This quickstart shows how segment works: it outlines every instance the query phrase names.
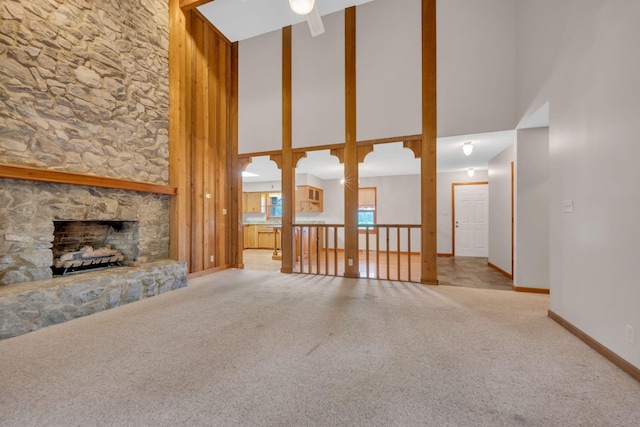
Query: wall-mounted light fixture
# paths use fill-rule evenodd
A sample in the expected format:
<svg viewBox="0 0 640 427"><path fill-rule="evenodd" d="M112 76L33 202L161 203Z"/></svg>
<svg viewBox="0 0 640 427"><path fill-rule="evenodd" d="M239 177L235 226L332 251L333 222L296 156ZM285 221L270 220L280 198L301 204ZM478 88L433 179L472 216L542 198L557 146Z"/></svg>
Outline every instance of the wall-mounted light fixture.
<svg viewBox="0 0 640 427"><path fill-rule="evenodd" d="M294 12L301 15L307 15L312 11L314 6L315 0L289 0L290 6L293 11Z"/></svg>
<svg viewBox="0 0 640 427"><path fill-rule="evenodd" d="M471 141L470 141L463 143L463 151L466 156L470 156L473 150L473 146Z"/></svg>
<svg viewBox="0 0 640 427"><path fill-rule="evenodd" d="M475 173L475 172L474 168L468 168L467 173L469 177L473 177Z"/></svg>

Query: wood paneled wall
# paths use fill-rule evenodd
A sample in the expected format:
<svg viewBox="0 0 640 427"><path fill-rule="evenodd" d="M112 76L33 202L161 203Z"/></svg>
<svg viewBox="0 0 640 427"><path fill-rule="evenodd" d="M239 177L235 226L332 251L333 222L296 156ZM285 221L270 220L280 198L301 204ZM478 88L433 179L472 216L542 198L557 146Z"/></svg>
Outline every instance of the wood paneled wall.
<svg viewBox="0 0 640 427"><path fill-rule="evenodd" d="M179 0L170 0L170 179L177 188L177 194L172 201L171 257L187 262L190 274L203 273L241 264L241 254L238 237L240 215L238 202L240 173L237 158L237 66L237 47L232 44L195 10L182 11Z"/></svg>

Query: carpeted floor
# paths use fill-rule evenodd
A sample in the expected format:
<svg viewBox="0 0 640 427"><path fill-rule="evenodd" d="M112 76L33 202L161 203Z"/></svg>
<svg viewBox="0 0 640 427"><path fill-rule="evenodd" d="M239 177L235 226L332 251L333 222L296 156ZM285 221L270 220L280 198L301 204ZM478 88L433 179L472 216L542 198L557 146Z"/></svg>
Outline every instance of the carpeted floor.
<svg viewBox="0 0 640 427"><path fill-rule="evenodd" d="M177 426L258 426L373 425L482 426L640 426L640 385L547 317L548 296L446 286L428 287L416 284L323 277L285 275L263 271L231 270L190 281L190 287L0 342L0 426Z"/></svg>

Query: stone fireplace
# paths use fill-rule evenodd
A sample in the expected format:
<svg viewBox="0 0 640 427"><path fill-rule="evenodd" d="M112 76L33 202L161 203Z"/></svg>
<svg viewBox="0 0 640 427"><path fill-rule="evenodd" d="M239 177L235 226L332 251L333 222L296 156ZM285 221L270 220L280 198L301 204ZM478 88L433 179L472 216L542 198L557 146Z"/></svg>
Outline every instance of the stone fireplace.
<svg viewBox="0 0 640 427"><path fill-rule="evenodd" d="M185 286L187 282L186 264L169 259L169 197L165 195L122 190L6 179L0 179L0 225L0 339L14 336L50 325L111 308ZM54 259L66 251L80 249L84 246L101 247L110 246L123 254L122 266L55 278L53 272ZM133 261L141 263L138 267L127 266Z"/></svg>
<svg viewBox="0 0 640 427"><path fill-rule="evenodd" d="M102 186L100 181L108 179L165 186L169 183L168 44L168 3L164 0L151 0L143 2L114 2L6 0L0 9L0 173L3 166L75 174L73 180L29 180L28 174L20 180L10 174L0 175L0 338L5 338L151 296L186 285L186 265L169 259L169 195L152 191L130 190L128 186ZM63 221L105 224L128 232L110 241L80 243L79 250L117 249L123 255L122 266L63 277L54 277L52 268L61 242L55 226ZM86 185L85 177L93 177L94 186ZM107 258L105 250L93 258ZM139 267L127 266L131 261L139 262Z"/></svg>
<svg viewBox="0 0 640 427"><path fill-rule="evenodd" d="M127 265L132 261L143 263L169 257L169 199L167 195L120 190L4 179L0 181L0 196L4 202L0 205L0 221L4 238L0 243L0 287L49 278L53 276L52 266L55 258L60 256L60 250L78 250L85 246L102 246L109 245L123 253L126 259L120 264ZM67 232L69 224L75 224L77 234L71 237ZM56 238L56 223L60 228Z"/></svg>

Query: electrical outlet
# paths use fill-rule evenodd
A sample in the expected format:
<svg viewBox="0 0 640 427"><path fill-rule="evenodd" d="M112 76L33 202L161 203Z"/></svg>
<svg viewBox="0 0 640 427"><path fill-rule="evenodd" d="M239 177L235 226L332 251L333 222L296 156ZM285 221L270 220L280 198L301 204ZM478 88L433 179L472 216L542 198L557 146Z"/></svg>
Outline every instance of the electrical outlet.
<svg viewBox="0 0 640 427"><path fill-rule="evenodd" d="M348 261L348 266L353 266L353 259L349 258Z"/></svg>
<svg viewBox="0 0 640 427"><path fill-rule="evenodd" d="M573 200L564 200L562 203L562 209L563 213L573 213L574 209Z"/></svg>
<svg viewBox="0 0 640 427"><path fill-rule="evenodd" d="M211 255L210 258L210 262L214 262L214 255Z"/></svg>
<svg viewBox="0 0 640 427"><path fill-rule="evenodd" d="M223 208L222 211L223 215L227 215L227 209Z"/></svg>
<svg viewBox="0 0 640 427"><path fill-rule="evenodd" d="M630 325L626 325L626 340L630 343L634 344L635 342L635 329L634 327Z"/></svg>

